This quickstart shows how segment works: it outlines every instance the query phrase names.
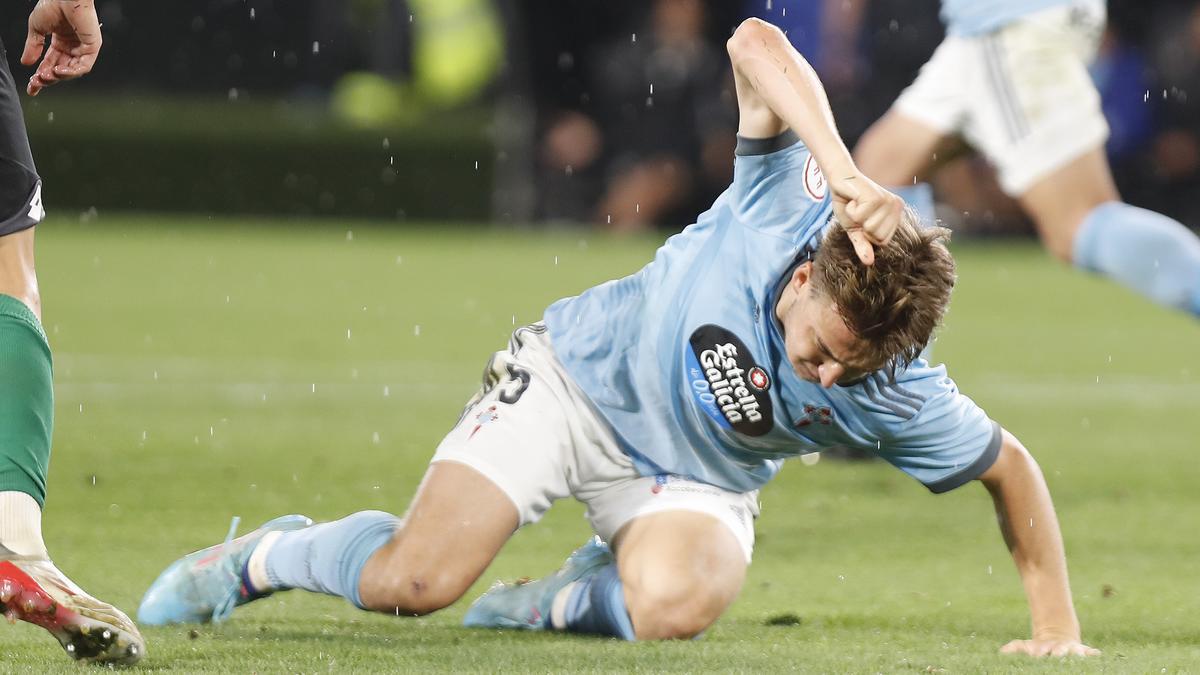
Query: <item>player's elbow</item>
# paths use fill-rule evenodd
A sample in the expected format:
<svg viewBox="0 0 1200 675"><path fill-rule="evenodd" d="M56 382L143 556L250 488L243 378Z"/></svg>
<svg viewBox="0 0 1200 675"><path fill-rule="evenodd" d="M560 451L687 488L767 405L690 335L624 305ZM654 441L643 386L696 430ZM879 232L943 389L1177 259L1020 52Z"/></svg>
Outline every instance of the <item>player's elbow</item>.
<svg viewBox="0 0 1200 675"><path fill-rule="evenodd" d="M747 57L760 53L781 42L786 43L786 38L777 27L763 20L751 17L741 23L727 42L726 47L731 60L735 65Z"/></svg>

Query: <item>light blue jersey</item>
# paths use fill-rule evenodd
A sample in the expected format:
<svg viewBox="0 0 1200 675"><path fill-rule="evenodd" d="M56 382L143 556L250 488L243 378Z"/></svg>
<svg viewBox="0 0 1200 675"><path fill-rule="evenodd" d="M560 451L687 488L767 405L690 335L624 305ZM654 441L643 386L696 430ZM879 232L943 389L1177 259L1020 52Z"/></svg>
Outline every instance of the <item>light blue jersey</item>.
<svg viewBox="0 0 1200 675"><path fill-rule="evenodd" d="M735 491L758 489L776 474L785 458L841 445L877 453L936 492L947 491L977 477L993 463L1000 445L999 427L955 387L943 368L919 361L889 382L883 374L874 374L853 385L827 389L800 379L791 368L774 310L780 290L794 268L816 249L825 228L834 226L825 180L807 148L789 131L777 139L739 140L734 182L694 224L662 245L652 262L630 277L611 281L550 305L544 317L554 349L569 373L611 425L622 446L643 475L677 474Z"/></svg>
<svg viewBox="0 0 1200 675"><path fill-rule="evenodd" d="M1057 6L1071 4L1076 0L942 0L940 14L950 36L969 36L983 34L997 29L1015 20L1038 11Z"/></svg>

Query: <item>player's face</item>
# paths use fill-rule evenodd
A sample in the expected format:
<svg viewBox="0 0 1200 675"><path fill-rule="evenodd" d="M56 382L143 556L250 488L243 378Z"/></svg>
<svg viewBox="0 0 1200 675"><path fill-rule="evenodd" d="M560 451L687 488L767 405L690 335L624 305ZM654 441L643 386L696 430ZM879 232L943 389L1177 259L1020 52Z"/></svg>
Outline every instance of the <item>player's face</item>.
<svg viewBox="0 0 1200 675"><path fill-rule="evenodd" d="M835 383L848 383L860 377L868 371L856 362L856 357L861 351L861 341L852 334L830 299L816 293L809 280L811 262L799 267L781 296L776 312L782 326L788 359L797 375L806 381L817 383L826 388L832 387Z"/></svg>

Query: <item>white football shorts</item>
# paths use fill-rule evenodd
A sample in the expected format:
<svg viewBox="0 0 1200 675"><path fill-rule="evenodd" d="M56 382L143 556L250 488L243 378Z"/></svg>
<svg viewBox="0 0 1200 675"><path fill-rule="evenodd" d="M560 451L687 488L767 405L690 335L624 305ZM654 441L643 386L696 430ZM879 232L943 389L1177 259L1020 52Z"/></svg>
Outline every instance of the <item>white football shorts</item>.
<svg viewBox="0 0 1200 675"><path fill-rule="evenodd" d="M1107 139L1109 130L1101 109L1100 99L1087 68L1098 47L1106 16L1104 0L1078 0L1074 3L1035 12L988 34L946 37L916 78L893 105L898 112L947 134L960 133L996 167L1002 188L1011 196L1022 196L1035 182L1092 149L1102 146Z"/></svg>
<svg viewBox="0 0 1200 675"><path fill-rule="evenodd" d="M674 475L640 476L627 455L620 448L608 424L567 373L555 353L544 325L539 322L514 331L507 350L495 353L485 369L483 386L467 405L460 420L440 444L431 462L454 461L473 467L497 485L516 505L522 526L539 520L555 500L571 496L585 504L592 529L610 543L622 527L637 517L663 511L681 510L708 514L726 525L741 545L748 563L754 547L754 520L759 512L757 491L742 494Z"/></svg>

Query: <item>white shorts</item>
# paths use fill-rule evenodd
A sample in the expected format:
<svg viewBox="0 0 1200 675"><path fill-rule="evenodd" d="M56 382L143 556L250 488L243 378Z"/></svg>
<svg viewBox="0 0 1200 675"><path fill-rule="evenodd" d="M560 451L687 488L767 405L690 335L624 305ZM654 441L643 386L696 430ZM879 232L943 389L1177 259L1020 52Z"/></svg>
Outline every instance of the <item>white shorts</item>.
<svg viewBox="0 0 1200 675"><path fill-rule="evenodd" d="M1036 12L992 32L975 36L948 36L922 68L915 82L902 93L893 107L902 114L947 134L960 133L997 167L1001 186L1011 196L1022 195L1038 180L1106 142L1109 130L1101 109L1100 99L1086 67L1097 50L1105 19L1104 0L1078 0L1074 3Z"/></svg>
<svg viewBox="0 0 1200 675"><path fill-rule="evenodd" d="M544 324L538 323L514 331L508 350L495 353L485 369L483 386L466 407L458 423L442 441L431 461L455 461L471 466L496 484L515 503L522 526L538 521L556 499L572 496L587 506L587 517L595 533L610 543L623 526L639 516L665 511L680 510L710 514L728 527L740 543L748 563L754 547L753 522L759 511L757 492L739 493L676 476L641 476L619 446L609 426L570 377L555 354Z"/></svg>

